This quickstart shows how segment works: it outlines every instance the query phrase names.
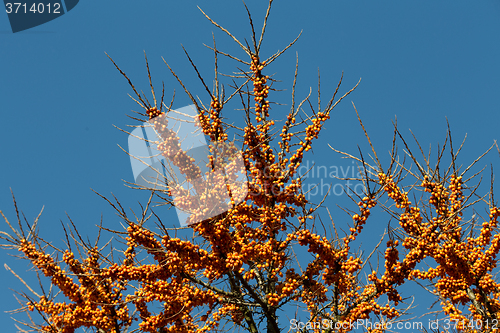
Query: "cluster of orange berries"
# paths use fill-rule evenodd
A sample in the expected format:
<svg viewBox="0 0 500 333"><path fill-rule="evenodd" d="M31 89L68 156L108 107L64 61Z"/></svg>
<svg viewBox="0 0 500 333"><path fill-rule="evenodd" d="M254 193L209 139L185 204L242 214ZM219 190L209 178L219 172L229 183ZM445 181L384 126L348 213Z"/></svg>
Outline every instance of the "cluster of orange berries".
<svg viewBox="0 0 500 333"><path fill-rule="evenodd" d="M158 135L161 138L165 140L166 139L170 136L172 135L172 130L168 128L168 118L167 118L165 113L163 112L148 121L151 123L155 131Z"/></svg>
<svg viewBox="0 0 500 333"><path fill-rule="evenodd" d="M144 228L136 224L130 224L127 229L128 235L126 238L127 242L134 243L142 246L147 249L148 253L152 255L157 262L162 262L164 255L162 251L158 251L162 248L161 243L157 240L155 236L151 231Z"/></svg>
<svg viewBox="0 0 500 333"><path fill-rule="evenodd" d="M440 216L447 217L449 214L448 204L449 196L449 192L443 184L429 181L427 176L425 176L421 186L424 187L424 191L431 193L429 200L429 204L435 205L434 206L439 217ZM452 188L456 188L454 182L452 182Z"/></svg>
<svg viewBox="0 0 500 333"><path fill-rule="evenodd" d="M394 307L387 304L387 305L380 307L380 313L387 318L390 319L399 317L401 315L399 311Z"/></svg>
<svg viewBox="0 0 500 333"><path fill-rule="evenodd" d="M296 152L290 157L288 171L289 169L289 177L293 177L300 166L302 162L303 158L303 155L305 147L302 144L302 146L298 148Z"/></svg>
<svg viewBox="0 0 500 333"><path fill-rule="evenodd" d="M409 235L417 235L422 234L421 232L422 226L421 226L423 219L419 207L409 207L407 212L401 213L399 219L399 223L403 228Z"/></svg>
<svg viewBox="0 0 500 333"><path fill-rule="evenodd" d="M498 218L500 215L500 209L496 207L492 207L490 210L489 219L488 221L483 222L480 234L478 238L478 242L480 246L484 247L491 242L492 231L497 227L498 222Z"/></svg>
<svg viewBox="0 0 500 333"><path fill-rule="evenodd" d="M369 318L370 313L375 312L376 312L379 307L377 303L375 301L371 300L369 301L364 301L357 303L355 307L353 307L349 313L349 314L345 319L345 321L349 322L350 321L355 321L359 319L365 319Z"/></svg>
<svg viewBox="0 0 500 333"><path fill-rule="evenodd" d="M378 174L379 182L384 188L385 191L392 200L394 201L397 208L405 208L411 205L411 203L408 199L407 193L400 190L400 189L395 183L391 175L387 175L382 172Z"/></svg>
<svg viewBox="0 0 500 333"><path fill-rule="evenodd" d="M198 269L204 265L208 265L209 263L207 259L209 253L204 249L203 249L189 241L184 241L178 238L170 238L168 235L162 238L162 244L164 247L168 257L170 261L174 258L178 258L185 266L187 270L192 269Z"/></svg>
<svg viewBox="0 0 500 333"><path fill-rule="evenodd" d="M313 124L308 125L305 130L306 134L303 140L298 143L299 147L295 153L290 157L289 162L289 174L291 178L298 169L303 159L304 153L311 149L312 140L319 137L318 136L325 121L331 117L329 115L322 112L318 112L312 120ZM288 129L284 129L286 130L280 134L282 134L282 139L280 145L281 148L285 147L286 151L289 152L289 139L291 138L287 133ZM289 115L289 119L294 123L295 119ZM284 125L286 128L287 124Z"/></svg>
<svg viewBox="0 0 500 333"><path fill-rule="evenodd" d="M385 254L385 267L387 272L392 271L394 271L396 266L398 266L399 254L397 247L399 245L399 241L397 240L389 240L387 243L387 248Z"/></svg>
<svg viewBox="0 0 500 333"><path fill-rule="evenodd" d="M292 138L293 135L289 131L290 126L296 122L295 116L294 118L292 114L289 114L282 129L282 133L280 133L281 140L279 143L279 148L285 150L288 154L290 151L290 142Z"/></svg>
<svg viewBox="0 0 500 333"><path fill-rule="evenodd" d="M361 268L362 262L360 258L356 258L351 256L341 264L341 270L342 272L346 272L352 274L360 270Z"/></svg>
<svg viewBox="0 0 500 333"><path fill-rule="evenodd" d="M496 229L498 221L498 217L500 216L500 209L493 207L490 210L489 221L483 222L480 233L474 243L481 249L485 249L489 244L489 246L484 253L478 252L475 253L477 258L472 267L475 273L475 275L480 277L485 275L493 269L496 265L496 258L500 249L500 234L496 233L492 238L492 231Z"/></svg>
<svg viewBox="0 0 500 333"><path fill-rule="evenodd" d="M447 189L452 192L451 193L449 199L452 206L451 209L451 213L459 211L459 215L462 215L462 212L460 210L462 206L462 203L465 197L463 194L462 187L463 187L462 180L462 176L451 175L450 184Z"/></svg>
<svg viewBox="0 0 500 333"><path fill-rule="evenodd" d="M464 316L462 315L462 311L456 308L456 307L452 302L445 300L447 301L441 301L441 305L443 310L445 314L449 315L451 320L455 320L460 324L456 326L458 327L456 328L463 328L461 325L462 322L467 321L468 323L468 319Z"/></svg>
<svg viewBox="0 0 500 333"><path fill-rule="evenodd" d="M251 64L250 69L253 73L252 79L254 88L253 89L254 98L255 102L255 108L256 118L257 122L261 122L263 117L269 117L269 101L265 99L268 97L269 91L269 87L266 83L270 76L263 76L261 72L265 65L265 61L260 63L258 56L253 56Z"/></svg>
<svg viewBox="0 0 500 333"><path fill-rule="evenodd" d="M277 197L277 201L286 203L290 205L294 205L300 207L302 207L305 203L306 199L304 195L300 193L301 185L300 177L299 179L292 179L290 183L286 185L283 191L280 192ZM287 216L294 216L296 213L294 207L287 206Z"/></svg>
<svg viewBox="0 0 500 333"><path fill-rule="evenodd" d="M63 313L67 310L67 305L64 303L53 303L55 302L49 300L44 296L42 296L38 302L29 304L28 307L30 311L34 311L36 309L51 316Z"/></svg>
<svg viewBox="0 0 500 333"><path fill-rule="evenodd" d="M210 109L207 114L203 109L199 119L205 135L209 136L213 142L227 141L228 135L224 130L220 116L220 112L224 106L221 102L217 97L213 97L210 105Z"/></svg>
<svg viewBox="0 0 500 333"><path fill-rule="evenodd" d="M283 298L287 297L293 294L299 288L301 284L301 280L298 274L295 278L291 278L291 277L286 280L280 285L277 288Z"/></svg>
<svg viewBox="0 0 500 333"><path fill-rule="evenodd" d="M318 309L318 304L324 303L328 300L327 295L328 289L321 283L313 279L308 277L307 279L304 277L305 282L303 284L304 287L302 291L301 296L303 302L307 307L309 311L313 310Z"/></svg>
<svg viewBox="0 0 500 333"><path fill-rule="evenodd" d="M326 237L321 237L320 235L311 233L311 231L307 229L303 229L298 231L295 235L295 237L301 246L308 245L309 247L308 252L316 253L320 259L325 263L329 262L334 263L338 258L337 253L329 241Z"/></svg>
<svg viewBox="0 0 500 333"><path fill-rule="evenodd" d="M256 128L258 132L265 133L269 132L270 128L275 125L275 124L274 120L269 120L264 123L261 123L257 124ZM266 145L267 150L271 149L270 148L269 145Z"/></svg>
<svg viewBox="0 0 500 333"><path fill-rule="evenodd" d="M279 303L283 295L278 295L278 293L269 293L271 294L267 294L267 300L269 305L272 306L277 306Z"/></svg>
<svg viewBox="0 0 500 333"><path fill-rule="evenodd" d="M418 269L416 269L412 270L409 276L410 279L416 278L414 279L428 280L432 280L439 276L442 270L443 269L439 268L438 269L430 267L427 271L422 271Z"/></svg>
<svg viewBox="0 0 500 333"><path fill-rule="evenodd" d="M68 277L65 271L60 266L55 263L53 258L50 255L36 249L34 245L26 241L22 241L19 249L32 263L36 267L42 271L46 277L50 277L53 284L57 286L63 292L65 296L72 300L73 302L77 302L81 300L81 296L79 293L78 285L74 283L72 279Z"/></svg>
<svg viewBox="0 0 500 333"><path fill-rule="evenodd" d="M266 141L266 137L265 133L259 133L253 125L249 124L245 129L244 140L244 144L249 147L243 152L243 161L248 171L249 187L250 192L254 193L252 200L256 206L260 206L265 202L264 185L268 177L262 171L269 167L271 160L274 160L269 145Z"/></svg>
<svg viewBox="0 0 500 333"><path fill-rule="evenodd" d="M335 284L340 294L345 295L351 293L353 296L358 289L354 288L356 284L354 276L362 267L362 263L361 259L353 256L348 257L349 250L347 245L340 249L335 249L325 237L322 238L318 235L311 234L310 230L301 230L294 235L300 245L309 245L308 251L316 253L316 259L309 265L307 270L303 275L302 281L308 276L312 276L320 274L320 270L323 270L322 277L324 281L324 285L319 285L323 287Z"/></svg>
<svg viewBox="0 0 500 333"><path fill-rule="evenodd" d="M395 283L392 279L390 272L386 272L381 278L377 278L377 272L372 270L372 273L368 275L367 280L373 282L373 285L371 285L371 288L365 288L363 294L366 294L368 292L376 293L378 295L388 294L390 300L396 300L400 297L396 290L394 289L393 284Z"/></svg>
<svg viewBox="0 0 500 333"><path fill-rule="evenodd" d="M307 142L313 139L317 139L320 131L324 122L330 118L329 114L326 114L322 112L318 112L314 118L312 120L313 124L309 125L306 129L306 142ZM309 144L308 147L310 148ZM306 151L308 150L307 148Z"/></svg>
<svg viewBox="0 0 500 333"><path fill-rule="evenodd" d="M254 124L250 124L244 128L244 144L248 146L252 150L259 146L260 140L265 136L261 136L263 135L257 133L256 128L252 125ZM245 152L244 153L244 158L249 159L256 159L255 153L252 151L247 151Z"/></svg>
<svg viewBox="0 0 500 333"><path fill-rule="evenodd" d="M192 180L197 179L201 177L201 172L199 167L195 163L195 158L188 156L186 152L182 150L176 134L171 130L171 136L167 137L163 142L158 145L158 149L161 151L163 156L171 161L174 165L178 167L181 174L185 175L186 179L191 182Z"/></svg>
<svg viewBox="0 0 500 333"><path fill-rule="evenodd" d="M187 180L190 181L201 178L201 172L199 167L194 164L195 159L187 155L187 153L181 149L181 145L177 133L167 127L168 123L168 120L165 113L160 111L155 108L151 108L147 112L155 130L161 139L162 141L157 145L158 149L164 157L171 161L178 167L181 174L185 175ZM200 119L204 119L202 116Z"/></svg>
<svg viewBox="0 0 500 333"><path fill-rule="evenodd" d="M159 110L155 107L149 108L146 112L150 120L162 114L164 114L165 113Z"/></svg>
<svg viewBox="0 0 500 333"><path fill-rule="evenodd" d="M353 214L352 218L354 222L354 228L350 228L351 234L344 238L344 242L347 246L351 240L354 240L357 235L362 231L363 227L371 213L370 214L370 209L376 206L376 202L372 199L368 197L364 197L359 203L358 201L358 206L360 210L360 214Z"/></svg>

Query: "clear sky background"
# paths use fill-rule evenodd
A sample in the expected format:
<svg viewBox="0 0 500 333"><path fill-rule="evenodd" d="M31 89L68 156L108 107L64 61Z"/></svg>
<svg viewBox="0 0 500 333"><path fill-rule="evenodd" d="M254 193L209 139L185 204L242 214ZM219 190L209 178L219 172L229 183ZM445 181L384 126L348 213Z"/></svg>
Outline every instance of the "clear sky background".
<svg viewBox="0 0 500 333"><path fill-rule="evenodd" d="M204 18L196 5L242 40L251 36L244 6L240 1L131 1L106 1L82 1L71 11L55 20L29 30L12 34L6 14L0 14L0 207L11 221L16 222L10 191L12 187L20 207L30 222L45 205L40 222L41 235L59 245L64 244L60 221L67 223L67 212L83 234L94 240L101 213L106 227L119 228L119 221L107 203L92 192L91 188L104 195L116 194L125 207L139 208L137 201L144 202L145 194L125 187L122 180L133 181L129 158L118 146L127 147L127 135L114 128L113 124L121 128L134 123L126 115L140 108L127 95L132 90L103 52L108 53L127 74L138 88L150 94L143 52L147 51L154 82L159 92L163 80L168 102L175 88L177 93L175 108L191 104L161 59L162 55L195 94L207 101L207 95L182 51L182 43L210 83L213 72L213 53L202 45L211 45L214 31L219 49L242 55L236 44ZM410 128L425 147L444 143L447 116L457 147L467 132L468 137L460 162L466 165L499 139L500 107L498 101L500 90L500 2L492 0L478 1L321 1L275 0L262 50L264 57L282 49L303 30L302 36L294 46L269 68L269 72L282 81L275 86L288 91L270 94L270 99L289 104L296 52L299 56L299 81L297 85L297 98L306 96L310 87L317 88L317 68L321 71L322 93L325 103L344 70L342 94L362 79L356 91L337 107L311 154L305 160L312 164L347 168L352 165L330 150L328 145L357 155L357 144L368 154L366 141L358 124L351 102L355 104L380 155L387 157L392 141L392 122L397 115L400 130L410 140ZM15 332L14 323L5 312L17 306L12 290L26 290L11 273L0 267L0 320L3 332ZM29 281L36 282L28 264L10 257L6 251L0 251L0 261L6 263ZM268 1L261 0L248 3L259 31ZM388 216L372 220L371 233L366 242L382 233L388 222ZM350 204L345 195L330 195L325 203L333 212L336 206ZM500 170L499 154L495 151L480 163L481 167L492 162L497 175ZM288 106L273 106L270 116L281 120L288 110ZM174 212L164 212L164 221L170 226L179 226ZM221 71L231 73L236 63L223 59ZM336 226L345 227L348 219L337 209ZM225 116L236 121L242 117L241 112L226 110ZM340 181L329 178L322 181L334 184ZM310 199L320 201L319 195Z"/></svg>

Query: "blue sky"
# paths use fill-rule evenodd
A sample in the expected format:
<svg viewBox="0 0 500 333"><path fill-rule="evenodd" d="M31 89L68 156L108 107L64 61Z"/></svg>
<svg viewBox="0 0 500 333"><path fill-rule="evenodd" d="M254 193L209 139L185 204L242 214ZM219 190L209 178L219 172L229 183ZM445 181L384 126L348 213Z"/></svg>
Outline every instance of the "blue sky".
<svg viewBox="0 0 500 333"><path fill-rule="evenodd" d="M159 91L164 80L167 100L171 98L173 88L177 91L175 107L191 104L161 59L162 55L193 92L205 100L207 96L182 51L182 43L209 82L213 72L213 53L202 45L211 44L214 31L218 49L242 55L236 44L207 21L195 6L199 5L208 15L242 39L251 37L244 6L238 1L126 1L82 1L70 12L41 26L13 34L6 14L0 14L0 208L12 222L16 219L10 195L11 187L29 222L46 206L40 222L41 235L61 246L63 237L59 221L67 222L66 212L72 218L82 233L93 239L102 213L105 226L119 228L119 220L105 202L89 189L105 195L115 194L126 207L138 208L146 196L124 186L123 180L133 181L129 158L118 146L127 147L127 135L114 128L113 124L121 128L135 123L126 116L139 107L127 95L132 90L103 52L108 53L127 74L138 88L148 93L149 89L143 51L147 52L154 83ZM460 162L468 164L498 139L500 75L500 2L496 1L319 1L275 0L261 53L266 56L282 49L303 30L302 36L294 46L268 69L281 81L275 87L289 90L269 96L282 103L289 104L296 52L299 56L299 81L297 85L297 98L306 96L310 87L317 88L317 68L321 71L322 95L326 101L344 70L343 93L362 79L356 91L337 107L308 160L318 165L346 167L351 165L330 150L329 146L356 154L358 144L368 153L366 142L358 125L351 101L355 104L380 155L386 156L392 141L392 122L397 115L400 131L410 139L410 128L424 147L444 142L447 116L456 144L468 135ZM5 332L15 332L14 323L4 311L13 309L17 304L10 288L21 291L24 287L13 275L1 268L0 321ZM34 276L27 264L11 257L2 250L0 258L23 277ZM266 1L249 2L256 26L260 26L266 7ZM326 203L333 210L336 204L350 204L345 196L330 195ZM481 166L492 163L496 172L500 171L499 155L495 152L486 157ZM164 212L165 221L172 226L179 225L174 212ZM223 60L220 69L228 74L234 70L235 62ZM282 119L288 108L275 106L270 115ZM227 111L226 118L240 119L240 111ZM383 217L376 232L380 234L389 219Z"/></svg>

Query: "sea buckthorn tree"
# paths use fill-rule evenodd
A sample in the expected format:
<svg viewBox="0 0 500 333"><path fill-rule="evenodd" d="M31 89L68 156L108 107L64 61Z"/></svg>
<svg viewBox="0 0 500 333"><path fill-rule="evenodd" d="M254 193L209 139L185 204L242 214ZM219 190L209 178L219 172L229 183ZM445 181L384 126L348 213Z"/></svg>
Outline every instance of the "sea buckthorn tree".
<svg viewBox="0 0 500 333"><path fill-rule="evenodd" d="M491 331L498 314L499 288L494 276L500 242L497 228L498 208L494 205L492 191L489 200L478 196L465 177L470 167L462 171L455 164L458 152L453 151L451 133L447 136L452 157L449 168L439 167L445 148L439 150L437 163L432 165L429 157L423 156L425 163L419 163L395 125L390 165L384 169L372 145L374 161L371 165L363 158L340 152L359 163L359 177L352 179L364 183L365 193L360 197L353 196L356 210L343 225L344 235L322 233L318 211L322 204L309 202L303 192L299 167L333 110L356 86L337 98L342 78L326 104L321 102L319 86L316 106L310 101L311 93L297 103L295 96L297 67L292 85L290 110L283 120L273 109L274 78L266 74L266 68L295 43L297 39L277 53L265 57L261 48L271 7L271 0L258 38L249 12L252 45L242 42L202 11L209 21L232 38L248 57L241 59L218 49L214 40L215 72L213 90L209 88L186 52L209 97L206 101L195 97L171 67L166 64L195 106L201 129L211 143L209 165L212 169L221 163L219 150L234 152L237 146L229 140L231 134L239 134L248 193L224 186L206 194L207 183L200 168L180 145L180 138L164 124L165 118L173 109L173 99L168 107L164 102L164 91L157 100L146 58L153 104L137 90L123 71L113 62L130 84L136 96L135 100L145 111L132 118L151 124L159 135L156 145L164 158L177 167L193 186L195 195L175 184L160 188L136 184L131 186L150 192L149 199L138 214L128 215L116 197L112 200L101 195L116 211L124 223L125 230L110 230L101 226L96 242L85 241L73 223L67 234L68 249L56 248L38 235L38 216L32 224L22 219L14 199L19 227L14 227L2 213L12 232L2 232L3 246L18 251L20 257L27 259L51 284L51 289L39 292L26 284L31 294L22 293L20 311L26 312L30 319L20 331L55 332L74 332L79 329L94 332L197 332L263 332L274 333L290 331L279 318L286 309L303 309L311 326L301 327L300 332L388 331L409 309L397 288L413 279L437 297L447 318L457 320L459 331ZM371 217L371 211L377 206L389 213L393 220L385 233L382 227L380 242L365 255L353 247ZM192 213L185 228L167 228L153 206L153 199L168 205L180 204ZM220 190L230 192L231 209L196 223L204 213L195 203L219 199ZM489 214L481 225L463 218L463 210L480 202L488 204ZM218 71L219 56L231 58L244 68L231 75L225 75L231 82L225 86ZM101 230L125 241L122 249L100 242ZM397 140L404 144L414 169L398 161ZM224 184L235 175L229 162L218 180L209 184ZM377 318L382 327L353 326L359 319ZM294 253L302 251L312 253L314 258L304 265ZM227 121L231 116L244 117L244 127ZM471 328L470 321L483 324L481 329ZM403 184L410 176L416 180L407 187ZM237 110L228 108L236 100L240 106ZM378 251L382 261L371 259ZM326 321L329 327L314 325Z"/></svg>

